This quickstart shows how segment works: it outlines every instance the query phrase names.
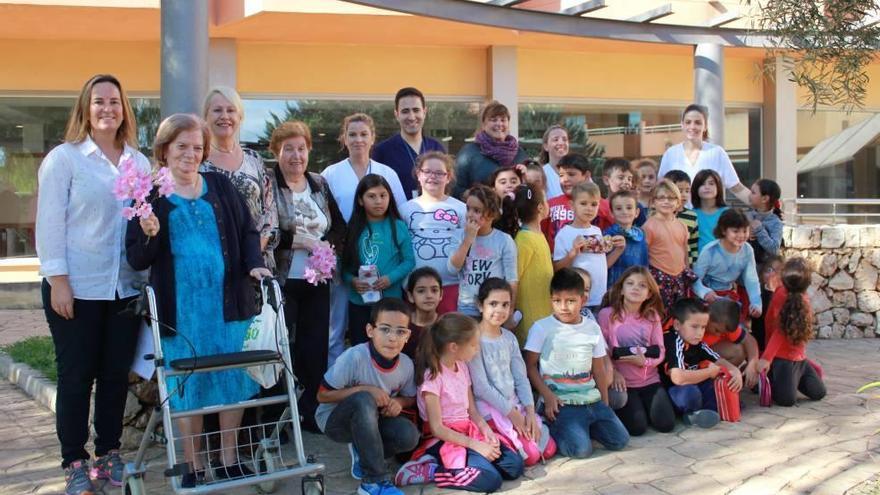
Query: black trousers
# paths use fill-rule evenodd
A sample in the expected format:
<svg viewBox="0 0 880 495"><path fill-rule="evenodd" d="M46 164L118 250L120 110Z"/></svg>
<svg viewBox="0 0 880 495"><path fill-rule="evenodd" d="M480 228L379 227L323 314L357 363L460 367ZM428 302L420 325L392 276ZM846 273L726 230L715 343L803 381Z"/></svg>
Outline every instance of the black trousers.
<svg viewBox="0 0 880 495"><path fill-rule="evenodd" d="M628 387L626 405L614 411L632 436L639 436L645 433L649 424L661 432L670 432L675 426L675 414L672 403L664 387L659 382L642 387L636 388Z"/></svg>
<svg viewBox="0 0 880 495"><path fill-rule="evenodd" d="M348 319L349 323L348 332L348 336L351 347L369 341L366 331L366 325L369 323L373 305L360 305L349 302L349 308Z"/></svg>
<svg viewBox="0 0 880 495"><path fill-rule="evenodd" d="M88 300L74 299L74 318L66 321L51 308L50 284L44 279L42 285L42 296L45 314L54 343L58 376L56 403L56 430L61 445L62 467L66 467L72 462L91 457L84 447L89 438L89 417L92 386L95 382L95 405L94 424L97 435L95 439L95 457L105 455L108 451L119 448L122 429L122 422L128 387L128 376L137 342L140 319L133 314L120 314L134 298L107 300Z"/></svg>
<svg viewBox="0 0 880 495"><path fill-rule="evenodd" d="M781 406L792 406L796 403L797 392L799 391L812 400L821 400L826 394L826 387L811 364L807 360L799 361L792 361L775 357L771 365L769 377L773 402Z"/></svg>
<svg viewBox="0 0 880 495"><path fill-rule="evenodd" d="M329 337L329 329L330 293L328 284L313 285L302 279L288 279L283 288L285 298L284 313L291 345L294 373L305 390L298 402L299 412L303 419L303 426L310 431L317 431L314 416L317 405L317 392L327 368ZM281 404L265 407L262 418L263 423L277 420L286 405ZM262 396L272 396L282 394L287 386L283 373L278 385L262 392Z"/></svg>

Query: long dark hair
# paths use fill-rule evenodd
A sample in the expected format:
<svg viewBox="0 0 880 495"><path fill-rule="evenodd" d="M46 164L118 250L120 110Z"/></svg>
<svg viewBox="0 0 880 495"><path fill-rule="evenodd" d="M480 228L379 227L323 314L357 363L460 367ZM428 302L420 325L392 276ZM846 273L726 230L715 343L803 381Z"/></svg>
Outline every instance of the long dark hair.
<svg viewBox="0 0 880 495"><path fill-rule="evenodd" d="M538 188L525 184L516 187L514 191L514 198L506 197L502 200L503 207L502 214L495 227L514 238L521 229L521 224L530 222L539 214L538 210L544 199L544 192Z"/></svg>
<svg viewBox="0 0 880 495"><path fill-rule="evenodd" d="M755 183L761 196L768 196L771 209L771 211L781 219L782 219L782 213L781 206L779 202L781 195L781 189L777 182L770 179L762 178L756 181Z"/></svg>
<svg viewBox="0 0 880 495"><path fill-rule="evenodd" d="M367 174L360 181L355 192L353 210L346 234L342 260L342 268L357 275L360 264L359 238L365 228L371 232L365 208L361 203L363 195L370 189L376 187L384 187L389 195L389 204L386 214L386 219L391 219L391 230L393 242L396 248L398 242L396 221L401 218L390 186L384 177L376 174Z"/></svg>
<svg viewBox="0 0 880 495"><path fill-rule="evenodd" d="M452 343L461 345L473 338L478 329L478 322L470 317L460 313L448 313L441 316L434 324L429 327L428 334L421 338L417 351L416 358L415 381L417 385L421 385L426 378L426 372L430 380L436 378L440 371L440 360L447 346Z"/></svg>
<svg viewBox="0 0 880 495"><path fill-rule="evenodd" d="M691 203L695 209L700 209L702 206L701 199L699 196L699 189L709 178L713 178L715 180L717 192L715 203L716 208L727 206L724 200L724 194L725 190L719 174L713 170L707 169L703 169L696 174L691 185Z"/></svg>
<svg viewBox="0 0 880 495"><path fill-rule="evenodd" d="M811 283L811 269L808 264L803 258L797 257L788 260L783 267L781 276L782 282L788 293L780 312L780 329L794 345L804 344L813 338L814 334L813 321L813 313L805 294Z"/></svg>

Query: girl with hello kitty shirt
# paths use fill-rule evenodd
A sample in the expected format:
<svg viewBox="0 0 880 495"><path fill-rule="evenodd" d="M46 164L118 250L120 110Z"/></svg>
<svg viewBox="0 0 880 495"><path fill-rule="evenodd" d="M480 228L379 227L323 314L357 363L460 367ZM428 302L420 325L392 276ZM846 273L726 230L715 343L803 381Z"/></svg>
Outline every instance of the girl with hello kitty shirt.
<svg viewBox="0 0 880 495"><path fill-rule="evenodd" d="M460 244L466 219L466 205L461 201L448 195L449 190L454 179L454 163L451 157L443 152L432 151L420 155L413 170L420 187L420 195L404 204L401 210L401 216L411 235L416 268L427 266L435 269L442 279L443 296L437 310L438 315L456 310L459 292L459 273L448 270L448 260Z"/></svg>

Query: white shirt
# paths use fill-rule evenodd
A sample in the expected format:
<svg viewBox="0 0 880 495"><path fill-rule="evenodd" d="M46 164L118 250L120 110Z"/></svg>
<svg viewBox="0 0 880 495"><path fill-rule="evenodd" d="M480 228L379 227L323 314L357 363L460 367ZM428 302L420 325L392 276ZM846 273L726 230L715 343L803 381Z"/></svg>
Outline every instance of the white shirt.
<svg viewBox="0 0 880 495"><path fill-rule="evenodd" d="M561 186L559 174L557 170L549 163L542 166L546 177L546 193L545 197L548 199L562 195L563 193Z"/></svg>
<svg viewBox="0 0 880 495"><path fill-rule="evenodd" d="M591 286L590 295L587 305L592 307L600 305L607 289L607 254L593 253L586 251L577 255L572 263L572 267L583 269L591 275ZM575 240L578 236L603 238L602 232L598 227L594 226L584 229L566 225L556 234L554 245L553 260L558 261L566 257L567 253L572 249Z"/></svg>
<svg viewBox="0 0 880 495"><path fill-rule="evenodd" d="M429 266L435 269L440 275L444 286L459 284L458 272L448 270L448 260L460 244L466 221L466 204L450 196L444 201L430 202L425 195L406 202L400 212L403 220L410 230L416 262L416 267Z"/></svg>
<svg viewBox="0 0 880 495"><path fill-rule="evenodd" d="M127 220L121 215L125 202L116 199L112 191L114 183L119 173L118 168L101 151L90 137L79 143L64 143L51 150L41 163L38 174L39 187L36 223L36 247L41 266L40 273L44 277L68 275L74 298L88 300L110 300L138 295L137 284L146 280L147 271L138 272L131 268L126 259L124 242ZM138 166L146 170L150 169L149 160L141 153L126 145L118 164L132 157Z"/></svg>
<svg viewBox="0 0 880 495"><path fill-rule="evenodd" d="M330 189L345 221L349 221L353 212L356 191L359 180L349 160L345 159L324 169L321 174L327 181ZM398 176L394 170L384 164L371 160L367 170L367 174L376 174L384 177L389 184L398 210L402 209L407 200Z"/></svg>
<svg viewBox="0 0 880 495"><path fill-rule="evenodd" d="M690 162L685 154L683 142L672 146L663 153L659 170L658 177L663 178L670 170L680 170L688 174L692 182L699 171L706 169L714 170L720 176L725 190L740 184L740 180L726 151L720 146L704 141L700 152L695 163Z"/></svg>

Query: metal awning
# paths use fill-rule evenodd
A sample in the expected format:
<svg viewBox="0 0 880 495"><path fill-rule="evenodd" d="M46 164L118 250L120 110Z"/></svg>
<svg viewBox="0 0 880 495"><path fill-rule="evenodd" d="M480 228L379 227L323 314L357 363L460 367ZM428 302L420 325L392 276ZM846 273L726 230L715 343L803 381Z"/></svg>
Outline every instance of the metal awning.
<svg viewBox="0 0 880 495"><path fill-rule="evenodd" d="M802 158L797 164L797 173L803 173L844 163L853 159L856 154L880 136L880 114L876 114L867 120L843 130L839 133L829 137L819 143Z"/></svg>

